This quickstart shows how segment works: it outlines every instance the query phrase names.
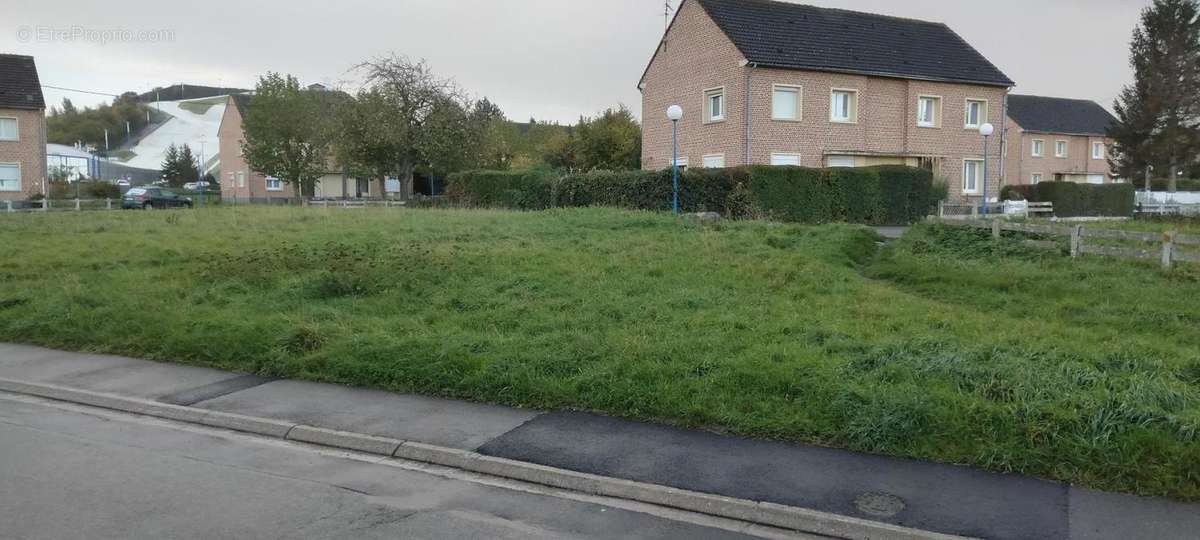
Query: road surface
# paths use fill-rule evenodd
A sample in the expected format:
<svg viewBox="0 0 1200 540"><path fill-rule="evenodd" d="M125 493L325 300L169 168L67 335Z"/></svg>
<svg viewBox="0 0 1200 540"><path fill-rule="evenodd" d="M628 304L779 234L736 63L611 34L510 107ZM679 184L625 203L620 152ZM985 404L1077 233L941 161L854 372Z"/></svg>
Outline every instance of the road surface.
<svg viewBox="0 0 1200 540"><path fill-rule="evenodd" d="M91 538L151 539L178 538L566 538L686 538L690 540L748 538L756 534L781 537L782 532L694 514L564 492L438 467L365 456L0 392L0 537L24 539Z"/></svg>

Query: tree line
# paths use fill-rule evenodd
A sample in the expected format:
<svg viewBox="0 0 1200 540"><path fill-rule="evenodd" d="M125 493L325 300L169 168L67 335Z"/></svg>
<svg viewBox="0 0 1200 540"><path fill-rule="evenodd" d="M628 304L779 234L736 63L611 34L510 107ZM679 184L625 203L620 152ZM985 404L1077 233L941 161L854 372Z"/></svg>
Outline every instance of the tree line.
<svg viewBox="0 0 1200 540"><path fill-rule="evenodd" d="M148 124L153 113L147 106L139 102L137 93L127 92L115 98L111 104L102 104L94 108L86 107L79 109L68 98L64 98L60 106L52 106L46 119L47 141L54 144L72 145L79 143L102 151L105 147L105 134L107 130L110 146L115 147L121 141L126 141L127 133L137 133Z"/></svg>
<svg viewBox="0 0 1200 540"><path fill-rule="evenodd" d="M1140 22L1133 35L1130 58L1135 77L1133 83L1125 87L1114 104L1118 119L1107 135L1115 141L1109 162L1117 175L1135 180L1144 178L1148 189L1150 176L1167 177L1167 190L1175 192L1181 175L1200 178L1200 0L1154 0L1152 5L1143 10Z"/></svg>
<svg viewBox="0 0 1200 540"><path fill-rule="evenodd" d="M392 54L367 61L354 68L364 82L356 93L303 88L296 77L272 72L261 77L245 110L243 154L251 168L297 186L301 196L313 196L317 180L330 172L370 178L398 178L403 196L411 196L416 174L441 177L460 170L550 167L578 170L605 169L637 169L640 165L641 127L626 107L607 110L594 118L583 118L572 128L531 120L527 125L510 122L497 105L486 98L473 99L451 80L436 75L427 63Z"/></svg>

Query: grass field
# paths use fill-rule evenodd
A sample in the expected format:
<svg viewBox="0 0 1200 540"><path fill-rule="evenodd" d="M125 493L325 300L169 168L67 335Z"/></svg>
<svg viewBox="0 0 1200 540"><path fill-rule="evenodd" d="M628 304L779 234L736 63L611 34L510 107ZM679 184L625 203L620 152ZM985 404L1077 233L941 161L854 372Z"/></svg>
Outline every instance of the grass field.
<svg viewBox="0 0 1200 540"><path fill-rule="evenodd" d="M1098 259L1075 260L986 239L987 231L921 226L881 251L871 230L850 226L809 227L758 222L726 223L714 230L683 223L668 215L595 209L518 213L494 211L220 208L200 211L0 216L0 340L176 360L223 368L540 408L573 408L772 438L1020 472L1113 490L1200 500L1200 273L1193 266L1164 274L1152 264Z"/></svg>

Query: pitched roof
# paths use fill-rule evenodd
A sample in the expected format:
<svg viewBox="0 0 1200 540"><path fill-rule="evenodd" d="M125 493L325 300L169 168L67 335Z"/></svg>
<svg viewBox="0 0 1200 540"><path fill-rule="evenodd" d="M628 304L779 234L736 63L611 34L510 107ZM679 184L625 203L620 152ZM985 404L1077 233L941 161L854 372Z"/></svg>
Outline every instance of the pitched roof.
<svg viewBox="0 0 1200 540"><path fill-rule="evenodd" d="M246 113L246 109L253 95L245 92L240 94L235 94L231 96L240 115L244 118Z"/></svg>
<svg viewBox="0 0 1200 540"><path fill-rule="evenodd" d="M45 105L40 83L33 56L5 54L0 54L0 108L43 110Z"/></svg>
<svg viewBox="0 0 1200 540"><path fill-rule="evenodd" d="M1008 87L1015 85L1010 79L945 24L866 13L766 0L698 0L707 13L749 61L759 66L859 74L909 79L967 83Z"/></svg>
<svg viewBox="0 0 1200 540"><path fill-rule="evenodd" d="M1027 131L1062 134L1093 135L1104 135L1108 127L1118 120L1095 101L1023 95L1008 95L1008 116Z"/></svg>

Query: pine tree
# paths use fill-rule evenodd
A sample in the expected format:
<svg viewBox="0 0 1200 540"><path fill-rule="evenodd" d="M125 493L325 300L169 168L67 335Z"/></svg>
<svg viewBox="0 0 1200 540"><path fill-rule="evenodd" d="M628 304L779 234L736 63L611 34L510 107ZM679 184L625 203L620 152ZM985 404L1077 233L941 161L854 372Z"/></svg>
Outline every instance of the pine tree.
<svg viewBox="0 0 1200 540"><path fill-rule="evenodd" d="M1130 178L1140 177L1148 166L1169 171L1169 191L1176 191L1177 172L1182 168L1195 166L1200 149L1200 28L1200 0L1154 0L1154 4L1143 11L1139 27L1135 30L1131 46L1131 62L1135 75L1134 83L1124 89L1114 105L1119 121L1108 133L1115 143L1111 165L1118 175Z"/></svg>
<svg viewBox="0 0 1200 540"><path fill-rule="evenodd" d="M163 162L161 166L161 172L162 178L166 179L171 185L175 185L180 175L180 171L178 170L179 150L174 144L171 144L166 151Z"/></svg>

